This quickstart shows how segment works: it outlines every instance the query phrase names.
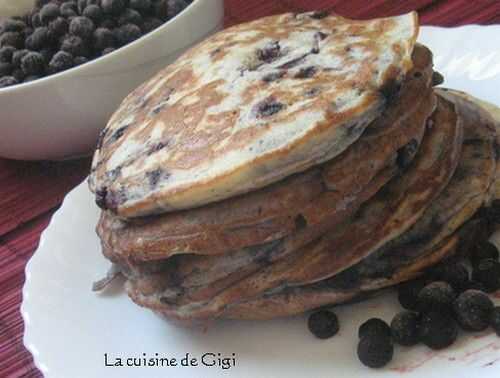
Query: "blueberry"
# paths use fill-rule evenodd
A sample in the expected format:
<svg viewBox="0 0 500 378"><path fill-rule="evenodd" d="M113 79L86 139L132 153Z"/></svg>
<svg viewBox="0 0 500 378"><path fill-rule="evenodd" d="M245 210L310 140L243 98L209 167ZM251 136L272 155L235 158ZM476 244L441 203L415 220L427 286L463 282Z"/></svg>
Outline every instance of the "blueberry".
<svg viewBox="0 0 500 378"><path fill-rule="evenodd" d="M51 36L47 27L37 27L33 32L26 40L26 48L33 51L37 51L44 47L48 46L51 42Z"/></svg>
<svg viewBox="0 0 500 378"><path fill-rule="evenodd" d="M44 72L44 65L45 61L43 56L39 53L35 52L30 52L24 56L21 61L21 67L26 76L33 75L38 75Z"/></svg>
<svg viewBox="0 0 500 378"><path fill-rule="evenodd" d="M479 262L475 268L474 266L472 277L474 280L479 282L483 284L486 292L490 293L496 291L500 288L500 263L493 259L484 259Z"/></svg>
<svg viewBox="0 0 500 378"><path fill-rule="evenodd" d="M78 56L74 58L74 65L76 66L84 64L88 62L89 61L86 57L80 56Z"/></svg>
<svg viewBox="0 0 500 378"><path fill-rule="evenodd" d="M167 3L167 13L169 20L177 15L188 6L191 2L192 1L178 0L168 0Z"/></svg>
<svg viewBox="0 0 500 378"><path fill-rule="evenodd" d="M474 290L485 291L485 288L483 284L479 282L472 280L470 280L466 282L462 288L462 292L464 291L473 289Z"/></svg>
<svg viewBox="0 0 500 378"><path fill-rule="evenodd" d="M38 12L33 12L31 18L31 25L33 28L37 28L42 26L42 24L40 18L40 13Z"/></svg>
<svg viewBox="0 0 500 378"><path fill-rule="evenodd" d="M21 61L24 56L29 53L29 51L25 49L21 50L17 50L13 53L12 58L12 63L15 68L20 68L21 66Z"/></svg>
<svg viewBox="0 0 500 378"><path fill-rule="evenodd" d="M326 339L331 337L338 333L339 325L338 320L336 314L330 311L325 310L321 310L313 313L309 316L308 323L308 327L311 333L318 338L322 339Z"/></svg>
<svg viewBox="0 0 500 378"><path fill-rule="evenodd" d="M54 55L49 64L49 70L51 73L55 73L63 71L73 67L74 66L74 62L73 57L71 54L64 51L59 51Z"/></svg>
<svg viewBox="0 0 500 378"><path fill-rule="evenodd" d="M474 266L478 264L481 260L488 259L499 260L499 254L498 250L495 245L489 242L485 242L479 244L475 246L471 252L470 257L471 261Z"/></svg>
<svg viewBox="0 0 500 378"><path fill-rule="evenodd" d="M456 340L458 333L458 327L454 319L446 313L436 312L423 313L420 321L419 334L420 341L432 349L442 349L448 347Z"/></svg>
<svg viewBox="0 0 500 378"><path fill-rule="evenodd" d="M77 36L83 39L87 39L91 37L95 29L95 25L89 18L85 17L75 17L71 22L69 27L69 31L72 35Z"/></svg>
<svg viewBox="0 0 500 378"><path fill-rule="evenodd" d="M38 79L42 77L35 75L32 75L25 77L26 78L22 81L25 83L37 80Z"/></svg>
<svg viewBox="0 0 500 378"><path fill-rule="evenodd" d="M102 20L99 26L99 27L109 29L111 30L117 27L117 24L115 20L111 18L106 18Z"/></svg>
<svg viewBox="0 0 500 378"><path fill-rule="evenodd" d="M68 21L64 18L63 17L59 17L50 22L48 27L50 32L56 37L60 37L65 35L68 31L69 25Z"/></svg>
<svg viewBox="0 0 500 378"><path fill-rule="evenodd" d="M106 55L115 51L117 49L110 47L103 49L101 54L102 56Z"/></svg>
<svg viewBox="0 0 500 378"><path fill-rule="evenodd" d="M22 32L26 27L26 23L20 20L8 19L6 19L0 23L0 33L11 32Z"/></svg>
<svg viewBox="0 0 500 378"><path fill-rule="evenodd" d="M387 323L383 320L378 318L371 318L363 323L359 328L358 333L358 338L371 337L369 338L376 337L389 337L390 339L391 333L391 329Z"/></svg>
<svg viewBox="0 0 500 378"><path fill-rule="evenodd" d="M35 2L35 6L39 8L43 7L43 6L48 4L52 1L54 0L36 0Z"/></svg>
<svg viewBox="0 0 500 378"><path fill-rule="evenodd" d="M103 15L102 11L100 7L96 5L88 5L84 10L82 14L83 16L88 18L93 21L95 25L99 24L101 21L103 17Z"/></svg>
<svg viewBox="0 0 500 378"><path fill-rule="evenodd" d="M101 0L78 0L77 7L78 13L82 15L86 7L92 5L101 6Z"/></svg>
<svg viewBox="0 0 500 378"><path fill-rule="evenodd" d="M40 13L40 20L42 24L46 26L53 20L60 16L59 6L55 3L48 3L42 7L39 13Z"/></svg>
<svg viewBox="0 0 500 378"><path fill-rule="evenodd" d="M422 312L429 311L451 311L453 302L456 296L455 292L449 284L443 281L436 281L425 286L419 293L417 299L418 300L417 305L418 310Z"/></svg>
<svg viewBox="0 0 500 378"><path fill-rule="evenodd" d="M23 32L23 37L26 39L27 38L33 33L34 29L30 27L26 27L23 31L22 34Z"/></svg>
<svg viewBox="0 0 500 378"><path fill-rule="evenodd" d="M469 280L469 273L465 266L458 262L449 263L440 265L434 268L431 273L432 278L438 281L443 281L448 283L458 292L462 291L462 289L467 281Z"/></svg>
<svg viewBox="0 0 500 378"><path fill-rule="evenodd" d="M129 3L129 7L138 11L142 13L148 12L151 10L152 4L151 0L130 0Z"/></svg>
<svg viewBox="0 0 500 378"><path fill-rule="evenodd" d="M162 19L164 21L168 20L168 16L169 16L167 0L159 0L153 3L153 11L155 15L155 17Z"/></svg>
<svg viewBox="0 0 500 378"><path fill-rule="evenodd" d="M48 64L55 53L54 49L49 47L47 47L40 50L40 54L43 56L45 64L47 65Z"/></svg>
<svg viewBox="0 0 500 378"><path fill-rule="evenodd" d="M13 67L11 63L7 62L0 62L0 77L6 76L10 76L13 70Z"/></svg>
<svg viewBox="0 0 500 378"><path fill-rule="evenodd" d="M61 50L69 53L74 56L83 56L88 57L89 53L89 49L87 45L83 39L79 37L70 35L65 38L61 44Z"/></svg>
<svg viewBox="0 0 500 378"><path fill-rule="evenodd" d="M87 0L77 0L77 10L78 14L82 14L87 5Z"/></svg>
<svg viewBox="0 0 500 378"><path fill-rule="evenodd" d="M419 341L419 324L420 318L418 314L414 312L408 311L404 311L397 314L393 319L391 323L391 332L393 341L401 345L406 346L411 346L417 344Z"/></svg>
<svg viewBox="0 0 500 378"><path fill-rule="evenodd" d="M0 48L0 62L11 62L13 53L17 50L14 47L10 46L5 46Z"/></svg>
<svg viewBox="0 0 500 378"><path fill-rule="evenodd" d="M467 290L460 295L454 302L454 307L455 317L460 326L465 330L472 331L481 331L487 328L489 324L490 315L494 306L490 298L483 292L475 290Z"/></svg>
<svg viewBox="0 0 500 378"><path fill-rule="evenodd" d="M108 29L102 28L98 28L94 33L94 47L99 51L109 47L114 47L116 43L114 35L112 31Z"/></svg>
<svg viewBox="0 0 500 378"><path fill-rule="evenodd" d="M146 18L143 23L141 29L144 34L151 32L151 31L156 29L162 25L163 23L163 21L157 18Z"/></svg>
<svg viewBox="0 0 500 378"><path fill-rule="evenodd" d="M6 32L0 35L0 47L9 46L11 46L17 48L23 48L24 42L24 38L22 33L18 32Z"/></svg>
<svg viewBox="0 0 500 378"><path fill-rule="evenodd" d="M116 29L115 30L115 36L117 40L120 45L125 45L141 37L142 33L140 28L136 25L132 24L126 24Z"/></svg>
<svg viewBox="0 0 500 378"><path fill-rule="evenodd" d="M500 307L498 306L497 306L491 311L490 318L490 324L498 336L500 336Z"/></svg>
<svg viewBox="0 0 500 378"><path fill-rule="evenodd" d="M123 12L126 7L126 1L124 0L102 0L101 2L101 6L104 13L109 14L118 15Z"/></svg>
<svg viewBox="0 0 500 378"><path fill-rule="evenodd" d="M384 366L389 363L392 359L394 351L394 347L390 339L385 337L380 338L364 336L366 337L361 338L357 347L357 354L360 361L366 366L373 368L379 368Z"/></svg>
<svg viewBox="0 0 500 378"><path fill-rule="evenodd" d="M141 15L138 11L128 8L126 8L120 15L118 19L118 25L123 26L121 25L130 24L134 24L138 26L141 26L143 22L143 19Z"/></svg>
<svg viewBox="0 0 500 378"><path fill-rule="evenodd" d="M11 76L13 76L18 82L22 82L24 80L25 76L24 71L20 68L16 68L18 69L14 69Z"/></svg>
<svg viewBox="0 0 500 378"><path fill-rule="evenodd" d="M78 16L77 5L75 2L69 1L71 2L66 2L61 5L60 8L60 15L66 18Z"/></svg>

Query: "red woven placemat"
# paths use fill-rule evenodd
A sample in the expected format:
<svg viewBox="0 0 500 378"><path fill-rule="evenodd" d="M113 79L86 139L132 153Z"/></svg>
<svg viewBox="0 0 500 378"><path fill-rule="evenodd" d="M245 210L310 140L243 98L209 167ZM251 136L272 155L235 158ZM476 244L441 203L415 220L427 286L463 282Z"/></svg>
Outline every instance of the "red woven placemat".
<svg viewBox="0 0 500 378"><path fill-rule="evenodd" d="M89 159L60 163L27 163L0 159L0 354L0 377L42 377L40 373L33 364L32 357L22 344L23 325L19 310L22 297L21 291L24 280L24 267L38 244L40 234L47 225L52 214L68 191L84 179L89 167ZM354 18L369 18L403 13L412 10L418 10L421 23L445 26L454 26L473 23L489 24L500 23L500 1L492 0L473 1L469 0L410 0L404 1L394 0L239 0L226 0L226 26L263 16L290 11L297 12L320 9L332 10L342 15Z"/></svg>

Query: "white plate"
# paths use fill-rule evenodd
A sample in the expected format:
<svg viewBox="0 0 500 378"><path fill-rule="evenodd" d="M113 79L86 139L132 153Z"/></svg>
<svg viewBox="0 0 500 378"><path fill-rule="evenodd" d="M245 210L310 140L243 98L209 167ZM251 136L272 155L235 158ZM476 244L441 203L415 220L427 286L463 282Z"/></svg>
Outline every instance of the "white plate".
<svg viewBox="0 0 500 378"><path fill-rule="evenodd" d="M434 352L423 346L408 348L397 347L393 361L383 370L370 370L360 365L355 354L358 326L369 317L377 316L389 320L400 309L393 293L358 304L341 307L336 310L341 324L340 334L329 340L321 341L309 335L304 316L265 322L222 321L205 332L180 328L166 322L152 313L135 305L118 288L113 294L97 295L90 290L91 283L102 276L109 264L101 255L98 240L94 232L98 212L85 183L70 193L44 233L38 250L26 268L27 278L23 293L22 313L26 324L24 343L33 354L36 364L47 377L73 377L211 377L219 376L244 377L369 377L374 376L395 377L406 371L405 377L500 377L500 339L489 331L472 335L463 335L450 349ZM500 33L500 27L467 26L455 29L423 28L420 39L434 51L437 69L444 74L448 86L464 90L500 105L500 48L497 37ZM155 352L161 357L182 359L186 354L198 359L207 352L230 357L235 354L236 365L224 370L220 366L174 367L105 367L105 352L110 363L117 357L155 357Z"/></svg>

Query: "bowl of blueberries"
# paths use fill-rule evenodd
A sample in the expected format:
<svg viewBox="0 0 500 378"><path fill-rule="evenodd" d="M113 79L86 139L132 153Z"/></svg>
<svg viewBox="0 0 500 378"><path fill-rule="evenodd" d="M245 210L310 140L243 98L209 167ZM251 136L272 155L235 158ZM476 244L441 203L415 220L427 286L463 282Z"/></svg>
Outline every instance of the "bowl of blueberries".
<svg viewBox="0 0 500 378"><path fill-rule="evenodd" d="M221 28L223 21L223 0L32 0L30 6L15 16L0 13L0 157L28 160L72 158L92 153L98 134L119 104L132 90L171 62L188 48ZM4 0L14 2L19 0Z"/></svg>

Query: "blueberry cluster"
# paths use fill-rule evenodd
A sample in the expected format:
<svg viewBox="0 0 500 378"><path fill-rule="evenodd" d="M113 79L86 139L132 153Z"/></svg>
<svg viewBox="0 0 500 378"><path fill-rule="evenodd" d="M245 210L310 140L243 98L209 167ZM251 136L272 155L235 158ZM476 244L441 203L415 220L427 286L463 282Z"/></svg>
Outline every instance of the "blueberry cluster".
<svg viewBox="0 0 500 378"><path fill-rule="evenodd" d="M358 334L359 340L357 351L359 360L366 366L373 368L383 367L393 359L394 345L411 346L421 343L435 350L446 348L454 343L461 329L468 332L482 331L490 327L500 336L500 306L495 307L488 294L500 290L500 271L499 252L493 244L486 242L474 246L467 259L445 261L428 272L421 278L401 284L398 289L398 300L405 310L395 315L390 324L379 318L372 318L364 322L359 328ZM335 335L339 329L337 317L332 311L320 310L310 315L308 325L311 332L318 338L324 339Z"/></svg>
<svg viewBox="0 0 500 378"><path fill-rule="evenodd" d="M0 23L0 88L30 81L68 69L109 53L137 39L153 30L175 16L190 4L193 0L73 0L69 1L55 0L37 0L34 9L24 16L7 19Z"/></svg>

